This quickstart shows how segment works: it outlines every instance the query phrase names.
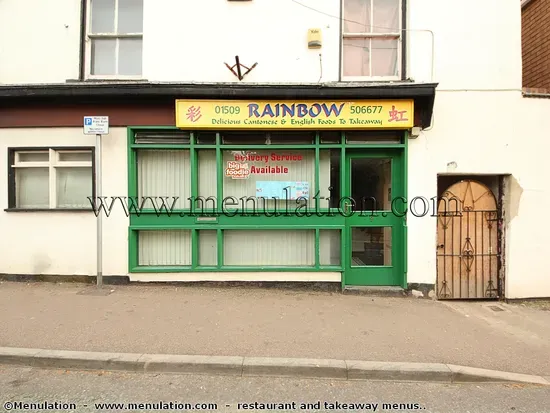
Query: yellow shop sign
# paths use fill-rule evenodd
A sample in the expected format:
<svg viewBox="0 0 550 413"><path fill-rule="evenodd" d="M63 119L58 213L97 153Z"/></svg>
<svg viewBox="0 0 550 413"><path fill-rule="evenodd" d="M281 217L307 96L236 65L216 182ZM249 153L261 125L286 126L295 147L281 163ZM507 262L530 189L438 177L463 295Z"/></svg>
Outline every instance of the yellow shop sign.
<svg viewBox="0 0 550 413"><path fill-rule="evenodd" d="M266 101L214 100L176 100L176 127L186 129L407 129L414 126L414 100L381 101L377 100L369 101Z"/></svg>

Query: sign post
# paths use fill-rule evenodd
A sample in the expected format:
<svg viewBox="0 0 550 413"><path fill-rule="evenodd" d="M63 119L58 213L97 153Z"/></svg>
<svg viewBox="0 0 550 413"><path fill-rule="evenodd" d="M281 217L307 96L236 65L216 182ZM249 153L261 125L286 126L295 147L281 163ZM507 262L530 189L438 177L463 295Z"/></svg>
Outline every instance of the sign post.
<svg viewBox="0 0 550 413"><path fill-rule="evenodd" d="M96 162L96 199L101 203L102 185L102 150L101 141L102 135L106 135L109 134L109 116L84 116L84 135L96 135L96 152L95 156ZM102 212L100 208L97 217L97 227L96 236L97 246L96 250L97 254L97 274L96 279L98 288L101 288L103 284L102 257Z"/></svg>

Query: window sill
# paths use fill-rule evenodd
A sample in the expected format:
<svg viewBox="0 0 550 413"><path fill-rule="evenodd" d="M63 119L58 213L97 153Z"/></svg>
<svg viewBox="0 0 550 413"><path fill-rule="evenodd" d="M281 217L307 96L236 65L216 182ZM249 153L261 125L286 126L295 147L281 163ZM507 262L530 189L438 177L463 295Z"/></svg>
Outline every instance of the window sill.
<svg viewBox="0 0 550 413"><path fill-rule="evenodd" d="M191 265L185 266L171 266L139 265L130 268L129 273L133 274L154 273L174 273L205 272L254 272L263 271L286 272L340 272L344 270L342 266L333 265L331 266L321 266L317 268L314 266L253 266L223 266L219 267L215 266L196 266L194 269Z"/></svg>
<svg viewBox="0 0 550 413"><path fill-rule="evenodd" d="M32 212L84 212L88 213L91 212L95 212L90 208L7 208L3 210L6 212L21 212L25 213Z"/></svg>
<svg viewBox="0 0 550 413"><path fill-rule="evenodd" d="M114 76L112 77L106 76L102 77L90 77L83 80L77 79L67 79L65 83L72 84L77 84L98 83L145 83L147 84L151 82L148 79L139 77L120 77Z"/></svg>
<svg viewBox="0 0 550 413"><path fill-rule="evenodd" d="M361 76L342 76L341 81L342 83L350 82L354 82L377 83L387 83L404 82L400 77L396 76L381 77Z"/></svg>
<svg viewBox="0 0 550 413"><path fill-rule="evenodd" d="M89 75L84 81L84 83L89 82L147 82L149 81L141 76L134 76L112 75L106 75L102 76L98 75Z"/></svg>

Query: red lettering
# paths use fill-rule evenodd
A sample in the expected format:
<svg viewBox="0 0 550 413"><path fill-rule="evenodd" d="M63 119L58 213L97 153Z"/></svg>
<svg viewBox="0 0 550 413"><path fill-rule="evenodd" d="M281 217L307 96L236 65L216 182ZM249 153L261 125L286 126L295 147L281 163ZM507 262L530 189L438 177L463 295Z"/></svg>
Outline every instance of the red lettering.
<svg viewBox="0 0 550 413"><path fill-rule="evenodd" d="M300 154L286 154L280 155L273 153L272 153L270 157L272 161L302 161L304 157Z"/></svg>

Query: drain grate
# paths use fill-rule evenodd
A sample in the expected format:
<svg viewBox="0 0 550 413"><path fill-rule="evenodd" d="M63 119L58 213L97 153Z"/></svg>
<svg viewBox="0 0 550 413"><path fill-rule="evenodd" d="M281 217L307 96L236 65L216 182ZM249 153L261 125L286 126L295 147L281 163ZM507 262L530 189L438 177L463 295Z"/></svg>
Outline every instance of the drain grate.
<svg viewBox="0 0 550 413"><path fill-rule="evenodd" d="M494 305L493 306L489 306L490 309L496 312L502 311L506 311L504 309L498 306Z"/></svg>

